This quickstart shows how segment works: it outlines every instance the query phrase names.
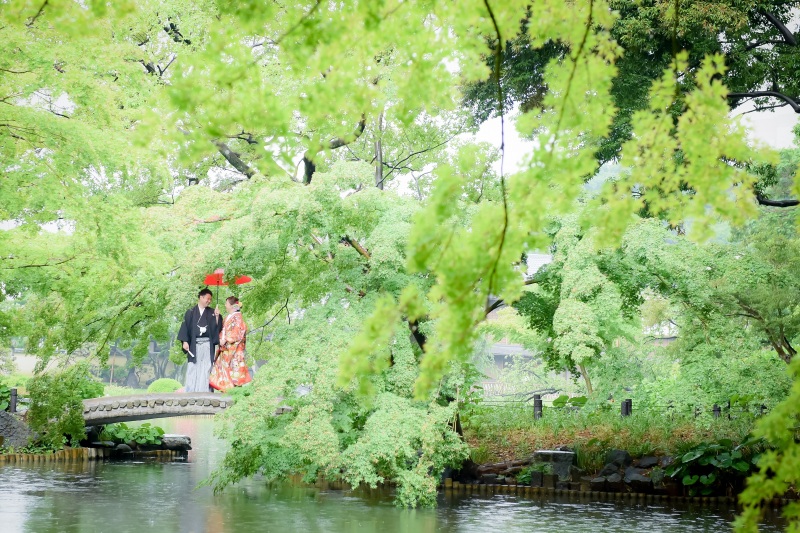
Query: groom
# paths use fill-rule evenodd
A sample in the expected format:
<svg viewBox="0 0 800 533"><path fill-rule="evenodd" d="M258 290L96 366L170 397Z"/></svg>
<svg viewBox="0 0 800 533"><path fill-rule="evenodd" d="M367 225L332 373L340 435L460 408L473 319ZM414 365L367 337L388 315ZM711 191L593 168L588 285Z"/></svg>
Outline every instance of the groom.
<svg viewBox="0 0 800 533"><path fill-rule="evenodd" d="M185 392L207 392L212 391L209 385L209 375L214 360L218 352L221 317L210 308L212 294L210 290L206 288L198 292L198 303L186 312L177 337L182 343L183 352L187 354L188 363L186 375Z"/></svg>

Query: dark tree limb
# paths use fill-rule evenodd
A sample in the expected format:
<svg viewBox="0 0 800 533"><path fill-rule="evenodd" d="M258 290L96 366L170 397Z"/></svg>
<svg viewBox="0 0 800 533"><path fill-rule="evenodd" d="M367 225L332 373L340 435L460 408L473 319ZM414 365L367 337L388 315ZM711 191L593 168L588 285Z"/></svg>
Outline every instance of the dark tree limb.
<svg viewBox="0 0 800 533"><path fill-rule="evenodd" d="M766 41L760 41L752 43L748 45L744 48L744 51L750 51L754 49L768 44L777 45L785 45L790 44L783 40L768 40Z"/></svg>
<svg viewBox="0 0 800 533"><path fill-rule="evenodd" d="M760 194L756 194L756 198L759 205L784 208L785 207L794 207L800 205L800 200L796 199L772 200L768 199Z"/></svg>
<svg viewBox="0 0 800 533"><path fill-rule="evenodd" d="M249 179L257 172L241 159L240 155L229 148L227 144L221 141L215 140L213 142L223 156L236 170L245 175Z"/></svg>
<svg viewBox="0 0 800 533"><path fill-rule="evenodd" d="M407 322L411 335L411 337L414 342L419 348L420 350L424 352L424 348L426 341L426 337L419 329L419 322L416 320L408 320Z"/></svg>
<svg viewBox="0 0 800 533"><path fill-rule="evenodd" d="M752 92L728 93L727 98L736 100L746 98L771 97L777 98L787 103L796 113L800 113L800 104L792 98L777 91L754 91Z"/></svg>
<svg viewBox="0 0 800 533"><path fill-rule="evenodd" d="M361 118L354 132L347 137L342 137L333 139L326 145L318 146L317 148L307 150L303 156L304 171L303 184L310 184L314 173L316 169L315 163L313 161L314 157L320 152L324 150L333 150L352 143L362 135L365 129L366 123L366 117L363 113Z"/></svg>
<svg viewBox="0 0 800 533"><path fill-rule="evenodd" d="M487 298L487 302L485 308L485 315L487 315L493 311L499 308L504 307L508 305L503 299L499 298L495 299L491 295ZM523 285L531 285L535 283L535 278L524 279Z"/></svg>
<svg viewBox="0 0 800 533"><path fill-rule="evenodd" d="M159 76L162 76L167 70L175 60L177 57L177 55L173 55L173 56L167 64L163 69L159 66L157 66Z"/></svg>
<svg viewBox="0 0 800 533"><path fill-rule="evenodd" d="M776 16L769 12L762 10L762 14L768 19L771 24L776 27L783 37L785 43L793 46L797 46L797 41L792 33Z"/></svg>
<svg viewBox="0 0 800 533"><path fill-rule="evenodd" d="M29 19L26 23L27 28L28 27L32 27L36 20L41 16L49 2L49 0L45 0L39 8L36 14Z"/></svg>

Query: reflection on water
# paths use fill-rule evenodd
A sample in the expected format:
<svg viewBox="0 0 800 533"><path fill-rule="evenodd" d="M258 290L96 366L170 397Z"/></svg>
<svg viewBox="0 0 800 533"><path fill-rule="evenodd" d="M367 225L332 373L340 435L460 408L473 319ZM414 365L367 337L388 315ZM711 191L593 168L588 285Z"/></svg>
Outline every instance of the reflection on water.
<svg viewBox="0 0 800 533"><path fill-rule="evenodd" d="M729 531L733 509L675 508L664 505L636 505L606 502L586 503L521 498L511 495L441 494L438 509L402 510L394 507L391 495L381 491L348 492L286 486L265 486L257 480L248 480L215 496L209 487L195 488L216 466L224 452L224 443L213 437L213 421L209 416L153 421L170 433L190 434L194 447L186 463L125 462L16 465L0 465L0 532L60 533L103 532L125 533L149 530L180 533L274 531L386 533L403 532L600 532L650 532ZM775 523L766 525L761 531L781 531Z"/></svg>

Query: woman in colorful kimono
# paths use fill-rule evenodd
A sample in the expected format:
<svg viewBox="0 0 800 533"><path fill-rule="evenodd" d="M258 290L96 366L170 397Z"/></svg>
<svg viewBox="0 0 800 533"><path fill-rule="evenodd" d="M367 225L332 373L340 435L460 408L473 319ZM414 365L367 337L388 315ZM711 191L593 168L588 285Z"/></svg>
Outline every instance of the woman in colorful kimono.
<svg viewBox="0 0 800 533"><path fill-rule="evenodd" d="M233 387L244 385L252 380L245 359L245 352L247 327L242 318L240 301L235 297L231 296L226 299L225 304L228 314L224 321L220 336L220 352L212 368L209 380L211 387L224 392Z"/></svg>

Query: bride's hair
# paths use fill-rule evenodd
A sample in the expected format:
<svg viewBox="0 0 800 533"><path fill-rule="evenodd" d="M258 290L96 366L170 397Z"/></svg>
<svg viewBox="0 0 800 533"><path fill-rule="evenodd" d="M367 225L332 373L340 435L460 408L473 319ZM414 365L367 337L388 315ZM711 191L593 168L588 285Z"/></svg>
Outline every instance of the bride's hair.
<svg viewBox="0 0 800 533"><path fill-rule="evenodd" d="M240 310L241 308L241 304L238 298L234 296L231 296L226 299L227 302L233 306L236 310Z"/></svg>

